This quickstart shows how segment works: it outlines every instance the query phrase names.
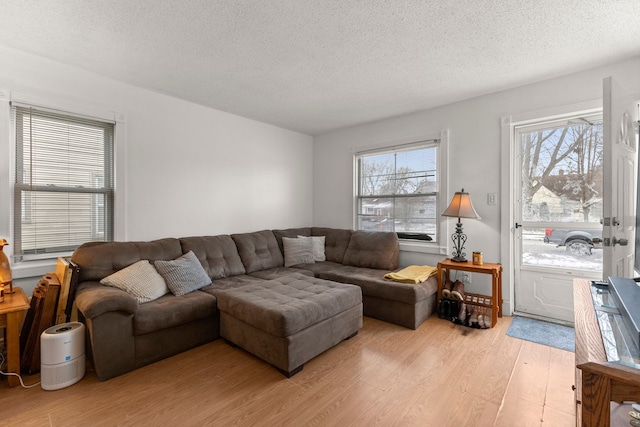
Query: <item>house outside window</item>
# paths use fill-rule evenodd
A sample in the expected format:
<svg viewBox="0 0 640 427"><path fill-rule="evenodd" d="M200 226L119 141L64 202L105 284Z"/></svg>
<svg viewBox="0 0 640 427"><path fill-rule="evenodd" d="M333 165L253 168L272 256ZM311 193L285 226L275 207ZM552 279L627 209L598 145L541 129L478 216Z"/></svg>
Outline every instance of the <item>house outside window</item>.
<svg viewBox="0 0 640 427"><path fill-rule="evenodd" d="M19 261L54 258L68 254L83 243L90 241L113 241L114 205L113 164L115 123L82 117L61 112L20 105L12 105L11 110L14 128L16 155L14 195L14 257Z"/></svg>
<svg viewBox="0 0 640 427"><path fill-rule="evenodd" d="M357 230L396 232L401 239L410 239L437 242L439 218L438 212L439 182L438 160L439 140L429 140L405 145L356 153L357 184L356 197L356 226Z"/></svg>

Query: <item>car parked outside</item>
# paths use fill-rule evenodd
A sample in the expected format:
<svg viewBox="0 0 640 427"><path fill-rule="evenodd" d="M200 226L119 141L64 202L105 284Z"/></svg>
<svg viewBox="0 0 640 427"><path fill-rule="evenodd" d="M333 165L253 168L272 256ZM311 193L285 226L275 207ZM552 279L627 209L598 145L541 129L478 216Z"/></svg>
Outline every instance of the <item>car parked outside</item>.
<svg viewBox="0 0 640 427"><path fill-rule="evenodd" d="M602 248L602 230L590 230L588 231L582 230L547 229L545 231L544 243L553 243L559 246L565 246L567 251L576 255L590 255L593 248Z"/></svg>

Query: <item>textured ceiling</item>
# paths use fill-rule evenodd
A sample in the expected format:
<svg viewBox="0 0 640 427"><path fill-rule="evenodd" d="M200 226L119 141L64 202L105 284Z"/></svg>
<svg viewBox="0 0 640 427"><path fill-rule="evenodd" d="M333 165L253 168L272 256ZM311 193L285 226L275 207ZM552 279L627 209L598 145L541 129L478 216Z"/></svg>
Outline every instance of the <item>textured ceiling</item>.
<svg viewBox="0 0 640 427"><path fill-rule="evenodd" d="M313 135L352 125L421 110L565 74L640 55L640 0L621 0L261 0L0 0L0 44L90 70L118 80L224 111Z"/></svg>

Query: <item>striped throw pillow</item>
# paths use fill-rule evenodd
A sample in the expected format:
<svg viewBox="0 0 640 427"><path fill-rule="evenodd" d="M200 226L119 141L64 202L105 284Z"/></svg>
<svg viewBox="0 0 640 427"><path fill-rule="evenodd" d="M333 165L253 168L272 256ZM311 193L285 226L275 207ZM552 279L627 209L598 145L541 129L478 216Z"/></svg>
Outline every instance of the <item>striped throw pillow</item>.
<svg viewBox="0 0 640 427"><path fill-rule="evenodd" d="M211 280L193 251L189 252L174 260L170 261L163 261L161 260L155 261L155 266L158 272L164 279L170 291L177 296L183 295L201 288L211 283Z"/></svg>

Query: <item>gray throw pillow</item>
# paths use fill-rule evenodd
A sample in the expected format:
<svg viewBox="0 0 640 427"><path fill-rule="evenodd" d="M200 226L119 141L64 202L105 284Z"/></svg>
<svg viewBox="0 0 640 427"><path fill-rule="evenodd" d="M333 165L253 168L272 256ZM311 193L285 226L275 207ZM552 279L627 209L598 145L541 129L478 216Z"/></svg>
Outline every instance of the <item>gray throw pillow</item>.
<svg viewBox="0 0 640 427"><path fill-rule="evenodd" d="M170 261L165 261L161 260L155 261L155 266L157 270L164 279L170 291L177 296L183 295L203 287L211 283L211 280L202 266L200 262L193 252L189 252L174 260Z"/></svg>
<svg viewBox="0 0 640 427"><path fill-rule="evenodd" d="M282 237L284 253L284 266L287 267L300 264L309 264L314 263L313 244L311 239L290 238Z"/></svg>
<svg viewBox="0 0 640 427"><path fill-rule="evenodd" d="M312 242L312 248L315 262L326 261L325 250L325 236L305 236L299 235L296 237L303 239L310 239Z"/></svg>

